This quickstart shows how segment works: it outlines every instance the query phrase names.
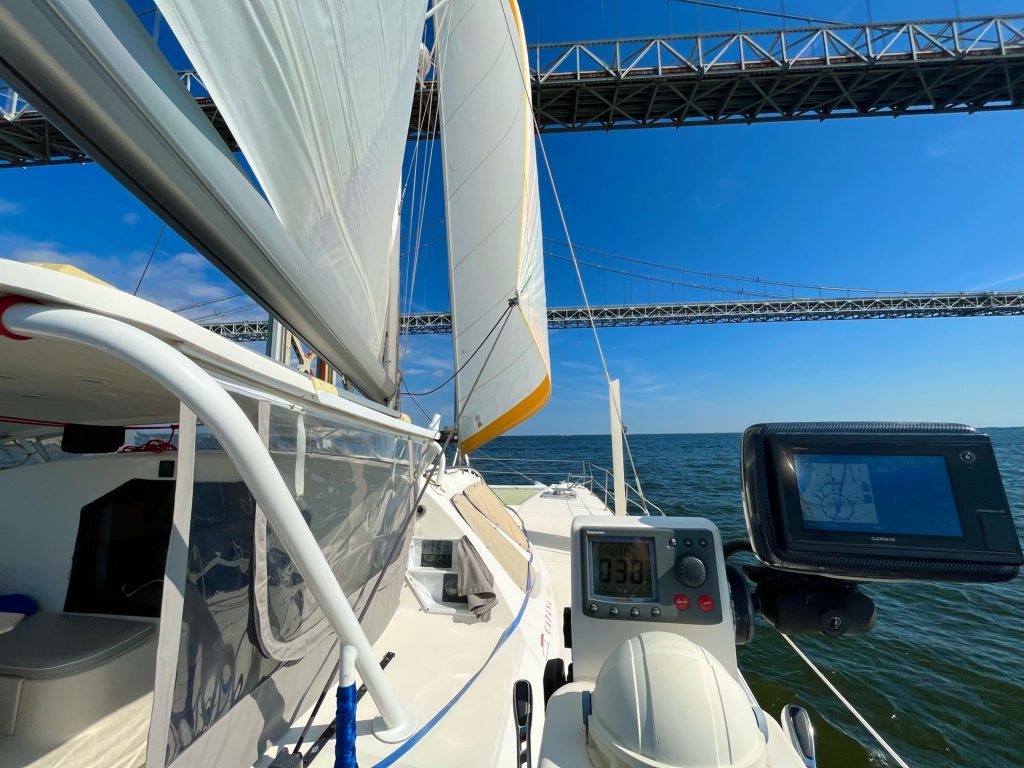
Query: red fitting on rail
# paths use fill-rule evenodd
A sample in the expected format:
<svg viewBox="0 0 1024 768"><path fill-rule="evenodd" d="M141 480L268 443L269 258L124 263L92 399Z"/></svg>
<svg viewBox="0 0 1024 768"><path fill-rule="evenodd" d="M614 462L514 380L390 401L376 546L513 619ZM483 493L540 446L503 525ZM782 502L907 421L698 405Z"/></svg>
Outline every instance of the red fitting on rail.
<svg viewBox="0 0 1024 768"><path fill-rule="evenodd" d="M17 296L8 295L0 297L0 336L16 340L30 340L31 337L20 335L13 332L6 326L3 320L3 315L8 308L17 304L25 303L38 304L35 300Z"/></svg>

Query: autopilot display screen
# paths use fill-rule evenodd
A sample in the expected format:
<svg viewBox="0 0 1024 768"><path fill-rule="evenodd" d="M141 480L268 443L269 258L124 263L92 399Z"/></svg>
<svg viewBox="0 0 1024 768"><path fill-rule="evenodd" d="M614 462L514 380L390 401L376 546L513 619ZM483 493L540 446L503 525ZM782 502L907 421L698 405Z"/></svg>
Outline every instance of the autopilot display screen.
<svg viewBox="0 0 1024 768"><path fill-rule="evenodd" d="M653 549L654 541L649 538L609 538L591 539L591 586L592 596L618 600L650 600L655 598L652 574Z"/></svg>
<svg viewBox="0 0 1024 768"><path fill-rule="evenodd" d="M793 460L804 528L831 531L962 537L963 532L945 459L938 455L862 455L794 453Z"/></svg>

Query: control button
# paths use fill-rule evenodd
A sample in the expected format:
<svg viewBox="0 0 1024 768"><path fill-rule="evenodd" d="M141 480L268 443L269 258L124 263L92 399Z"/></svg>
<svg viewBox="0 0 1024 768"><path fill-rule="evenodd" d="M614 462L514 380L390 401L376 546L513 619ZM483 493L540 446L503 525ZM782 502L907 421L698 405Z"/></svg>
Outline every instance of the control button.
<svg viewBox="0 0 1024 768"><path fill-rule="evenodd" d="M693 542L692 538L686 537L688 538L684 538L683 542L685 547L691 547L693 546Z"/></svg>
<svg viewBox="0 0 1024 768"><path fill-rule="evenodd" d="M698 544L701 548L705 548L709 545L707 539L702 537L698 540Z"/></svg>
<svg viewBox="0 0 1024 768"><path fill-rule="evenodd" d="M651 610L651 615L653 618L657 618L661 616L661 611L660 607L654 606Z"/></svg>
<svg viewBox="0 0 1024 768"><path fill-rule="evenodd" d="M589 613L593 614L597 614L599 611L599 606L595 603L589 603L588 609Z"/></svg>
<svg viewBox="0 0 1024 768"><path fill-rule="evenodd" d="M690 602L688 595L681 594L676 594L673 601L676 608L681 611L685 611L689 608Z"/></svg>
<svg viewBox="0 0 1024 768"><path fill-rule="evenodd" d="M673 548L677 546L677 540L675 537L671 537L668 543L669 547L673 547Z"/></svg>
<svg viewBox="0 0 1024 768"><path fill-rule="evenodd" d="M617 607L616 606L612 606L609 610L609 616L615 617L618 615L619 611Z"/></svg>
<svg viewBox="0 0 1024 768"><path fill-rule="evenodd" d="M705 594L700 596L698 600L698 604L701 610L705 612L711 612L715 606L714 599L709 595Z"/></svg>
<svg viewBox="0 0 1024 768"><path fill-rule="evenodd" d="M691 588L696 588L704 584L707 579L707 569L703 560L695 555L689 555L680 559L676 565L676 578L684 585Z"/></svg>
<svg viewBox="0 0 1024 768"><path fill-rule="evenodd" d="M629 614L631 618L635 618L639 617L640 613L639 608L637 607L632 607Z"/></svg>
<svg viewBox="0 0 1024 768"><path fill-rule="evenodd" d="M964 450L959 453L959 457L961 461L967 464L973 464L976 460L976 454L972 451L968 450Z"/></svg>

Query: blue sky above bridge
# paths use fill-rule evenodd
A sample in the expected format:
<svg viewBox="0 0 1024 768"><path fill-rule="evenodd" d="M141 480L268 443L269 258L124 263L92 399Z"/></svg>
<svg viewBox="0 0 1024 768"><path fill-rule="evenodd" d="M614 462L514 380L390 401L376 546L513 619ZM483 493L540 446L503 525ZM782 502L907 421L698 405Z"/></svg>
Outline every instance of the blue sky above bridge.
<svg viewBox="0 0 1024 768"><path fill-rule="evenodd" d="M915 291L1024 290L1024 112L970 115L940 115L544 136L574 242L587 248L686 269L811 284ZM613 376L621 377L625 419L632 432L735 431L757 421L800 419L918 419L963 421L981 426L1024 425L1024 318L967 318L931 320L860 321L607 329L599 331ZM160 221L95 165L5 171L0 177L0 253L22 259L71 262L132 291L160 229ZM549 41L783 26L781 20L655 0L574 0L552 4L522 0L528 40ZM518 432L542 434L607 432L607 396L592 335L586 329L551 333L554 393L550 405ZM172 309L225 295L233 288L173 233L166 233L140 293ZM751 0L759 8L854 21L996 13L1020 10L1008 2L814 2ZM593 254L580 257L639 275L632 278L587 268L584 273L592 303L722 297L643 278L645 274L690 283L695 277L645 268ZM443 224L423 231L412 308L441 310L448 307ZM408 338L405 366L411 391L429 390L451 374L450 336ZM550 258L547 276L550 305L577 305L580 296L569 263ZM437 148L424 219L428 224L444 218ZM564 240L550 190L542 174L542 203L546 237ZM425 411L451 414L451 387L419 401ZM191 311L192 318L246 306L241 299ZM417 406L407 402L404 410L423 421ZM254 317L251 310L216 319Z"/></svg>

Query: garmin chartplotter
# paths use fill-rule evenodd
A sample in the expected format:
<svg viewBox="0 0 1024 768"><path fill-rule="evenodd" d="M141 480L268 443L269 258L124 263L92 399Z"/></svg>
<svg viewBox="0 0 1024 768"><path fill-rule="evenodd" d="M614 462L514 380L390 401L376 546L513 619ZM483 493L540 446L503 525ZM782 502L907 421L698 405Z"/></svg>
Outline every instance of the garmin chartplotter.
<svg viewBox="0 0 1024 768"><path fill-rule="evenodd" d="M744 511L754 553L772 568L858 580L899 580L1000 581L1014 578L1024 560L989 438L966 426L952 424L790 423L755 425L744 432L741 447Z"/></svg>

